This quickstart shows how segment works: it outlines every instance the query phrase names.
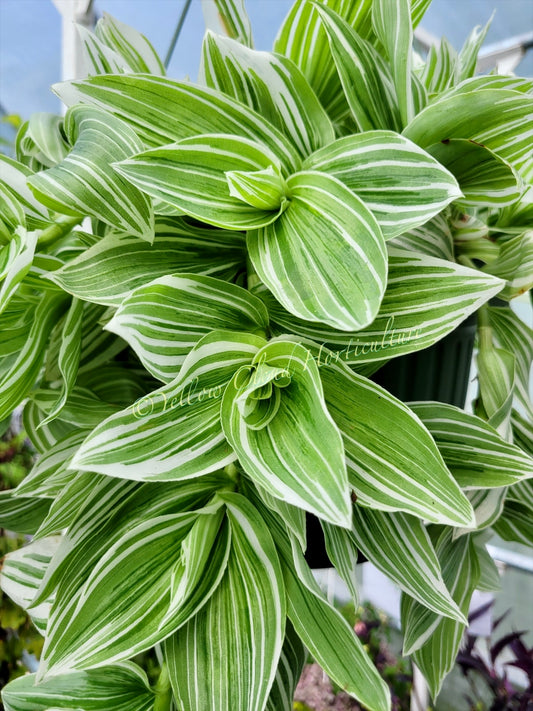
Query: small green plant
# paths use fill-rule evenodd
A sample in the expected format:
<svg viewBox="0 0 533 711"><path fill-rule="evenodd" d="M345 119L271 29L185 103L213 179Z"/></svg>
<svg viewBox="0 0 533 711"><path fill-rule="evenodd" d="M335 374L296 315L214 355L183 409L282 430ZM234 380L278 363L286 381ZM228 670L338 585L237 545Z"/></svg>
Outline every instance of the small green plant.
<svg viewBox="0 0 533 711"><path fill-rule="evenodd" d="M532 334L507 304L532 286L532 81L512 76L473 76L484 31L474 30L459 53L444 42L423 60L414 56L411 40L430 0L296 0L278 33L273 52L254 51L250 26L242 0L217 1L228 36L205 34L199 83L171 80L146 37L108 16L83 35L89 76L53 87L69 109L64 117L38 113L18 129L16 158L2 158L0 245L0 421L22 404L24 428L39 456L27 479L0 495L0 525L34 536L30 544L6 556L0 581L5 594L22 601L45 640L38 673L8 683L1 696L7 710L62 708L155 711L287 711L308 650L335 683L371 711L387 711L391 703L389 688L350 625L322 594L305 559L307 514L320 520L329 558L356 598L354 571L358 550L401 587L404 648L424 674L435 697L456 658L473 589L490 586L495 569L484 545L489 527L504 538L531 543L532 463L527 384L532 355ZM390 359L431 347L475 312L479 312L477 414L438 402L403 403L368 378ZM161 671L154 685L133 658L147 653ZM488 305L497 294L504 305Z"/></svg>

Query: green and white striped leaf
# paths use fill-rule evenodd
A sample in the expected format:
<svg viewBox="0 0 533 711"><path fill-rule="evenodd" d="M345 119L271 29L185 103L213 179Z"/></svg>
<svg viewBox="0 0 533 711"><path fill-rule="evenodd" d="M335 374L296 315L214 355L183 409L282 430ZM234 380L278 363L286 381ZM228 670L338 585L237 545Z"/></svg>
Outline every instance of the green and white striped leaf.
<svg viewBox="0 0 533 711"><path fill-rule="evenodd" d="M516 501L533 510L533 482L530 480L525 481L513 485L508 491L507 500L511 500Z"/></svg>
<svg viewBox="0 0 533 711"><path fill-rule="evenodd" d="M165 515L147 519L130 529L114 544L104 552L74 600L57 597L51 616L39 671L41 679L76 669L91 668L126 659L149 648L171 634L180 624L179 603L183 597L179 588L180 558L182 543L191 530L199 516L217 516L217 507L209 507L200 511Z"/></svg>
<svg viewBox="0 0 533 711"><path fill-rule="evenodd" d="M422 522L418 518L398 512L385 512L355 505L353 509L353 533L357 546L368 559L391 580L395 582L402 590L424 606L438 614L466 623L466 618L454 602L443 580L440 565L430 539Z"/></svg>
<svg viewBox="0 0 533 711"><path fill-rule="evenodd" d="M81 352L83 301L73 298L62 328L62 337L58 360L58 367L62 377L61 391L51 410L43 422L44 425L59 415L65 406L69 397L72 392L77 375Z"/></svg>
<svg viewBox="0 0 533 711"><path fill-rule="evenodd" d="M479 396L477 404L477 409L480 415L494 427L503 438L511 441L511 419L515 379L515 357L512 353L503 349L494 347L492 340L492 334L489 326L482 324L479 327L479 348L476 361L478 370Z"/></svg>
<svg viewBox="0 0 533 711"><path fill-rule="evenodd" d="M509 164L485 146L466 139L455 138L442 141L429 147L427 151L452 173L456 177L463 195L457 202L465 206L478 206L501 207L514 203L520 196L523 190L521 182Z"/></svg>
<svg viewBox="0 0 533 711"><path fill-rule="evenodd" d="M533 421L531 418L527 418L517 411L513 409L511 419L514 442L524 450L533 456Z"/></svg>
<svg viewBox="0 0 533 711"><path fill-rule="evenodd" d="M224 494L220 496L225 503L231 531L231 548L225 572L219 586L197 615L166 643L165 650L174 695L182 711L191 711L201 708L207 711L262 711L265 707L276 672L283 642L286 612L284 585L277 553L268 528L252 505L243 496L236 494Z"/></svg>
<svg viewBox="0 0 533 711"><path fill-rule="evenodd" d="M69 477L65 481L55 497L45 518L39 527L34 537L34 541L58 533L69 528L87 500L88 491L94 487L101 477L93 473L87 473L69 472Z"/></svg>
<svg viewBox="0 0 533 711"><path fill-rule="evenodd" d="M243 236L237 233L190 226L179 218L159 218L156 222L156 235L152 245L135 236L110 234L48 277L66 291L83 300L106 305L117 306L136 288L144 285L159 277L177 272L190 272L230 279L236 275L245 264L245 246Z"/></svg>
<svg viewBox="0 0 533 711"><path fill-rule="evenodd" d="M227 171L225 175L231 196L239 199L247 204L260 210L278 210L285 207L286 199L286 184L278 170L272 164L268 168L257 171Z"/></svg>
<svg viewBox="0 0 533 711"><path fill-rule="evenodd" d="M261 486L254 484L260 498L263 503L280 517L290 533L297 539L303 550L305 550L307 543L306 514L305 511L298 507L288 503L272 495Z"/></svg>
<svg viewBox="0 0 533 711"><path fill-rule="evenodd" d="M132 27L121 22L109 14L104 12L95 29L95 34L103 43L123 57L133 72L142 73L150 73L158 75L165 75L164 65L151 44L147 38Z"/></svg>
<svg viewBox="0 0 533 711"><path fill-rule="evenodd" d="M225 434L235 451L241 465L251 479L272 495L340 526L349 527L351 518L349 493L341 437L326 408L318 370L310 352L295 342L274 341L270 343L256 353L249 368L239 373L227 386L222 403L222 421Z"/></svg>
<svg viewBox="0 0 533 711"><path fill-rule="evenodd" d="M292 554L285 534L279 531L279 527L271 526L281 559L287 594L288 615L298 635L313 657L336 684L371 711L387 711L390 707L390 699L388 687L379 675L369 656L351 627L337 610L326 601L303 557L298 545L292 545Z"/></svg>
<svg viewBox="0 0 533 711"><path fill-rule="evenodd" d="M65 117L65 132L73 149L62 162L53 168L36 174L29 178L28 183L35 196L50 209L69 215L94 217L115 228L132 233L150 242L153 240L154 220L150 202L142 193L111 169L111 164L129 157L143 150L143 145L129 126L110 114L94 107L81 105L70 108Z"/></svg>
<svg viewBox="0 0 533 711"><path fill-rule="evenodd" d="M37 231L29 232L22 227L17 227L13 237L9 243L0 247L0 315L4 312L10 300L29 270L33 261L38 235Z"/></svg>
<svg viewBox="0 0 533 711"><path fill-rule="evenodd" d="M410 407L428 429L435 441L444 460L460 486L464 489L481 489L494 488L511 485L527 478L533 477L533 459L519 448L503 439L494 428L477 416L465 413L463 410L447 404L434 402L409 403Z"/></svg>
<svg viewBox="0 0 533 711"><path fill-rule="evenodd" d="M533 123L533 97L505 89L480 89L446 95L430 104L412 120L402 133L423 148L427 148L446 139L458 138L469 139L484 145L518 170L529 156Z"/></svg>
<svg viewBox="0 0 533 711"><path fill-rule="evenodd" d="M141 668L130 662L126 662L94 670L76 672L60 675L36 684L36 674L28 674L17 678L8 684L1 693L7 711L55 711L59 709L82 711L107 711L111 708L115 711L153 711L155 695L149 684L146 674Z"/></svg>
<svg viewBox="0 0 533 711"><path fill-rule="evenodd" d="M109 46L85 26L80 24L76 24L76 29L78 33L80 41L83 66L84 71L79 73L81 77L102 74L115 74L130 73L133 71L124 57Z"/></svg>
<svg viewBox="0 0 533 711"><path fill-rule="evenodd" d="M124 410L109 418L94 429L77 452L71 464L71 468L141 481L179 480L197 477L216 470L234 461L237 457L223 435L220 417L221 398L227 385L241 366L249 364L258 350L265 344L264 339L248 334L215 331L200 340L187 357L177 378L169 384L151 393Z"/></svg>
<svg viewBox="0 0 533 711"><path fill-rule="evenodd" d="M115 169L134 185L145 193L168 203L194 218L221 228L242 230L262 226L275 220L281 209L281 199L274 209L260 209L248 204L231 192L226 176L227 172L241 171L245 172L262 171L273 165L278 168L278 161L275 155L260 144L243 137L219 134L209 134L184 139L177 143L150 150L114 165Z"/></svg>
<svg viewBox="0 0 533 711"><path fill-rule="evenodd" d="M76 427L59 419L54 420L43 426L40 425L46 416L37 406L33 400L27 400L24 406L22 422L23 422L23 428L35 449L40 454L46 453L55 443L66 435L74 431Z"/></svg>
<svg viewBox="0 0 533 711"><path fill-rule="evenodd" d="M356 578L356 569L358 554L355 538L352 530L348 530L331 524L322 520L320 522L323 532L326 551L328 558L350 593L353 605L357 610L359 603L359 593L357 589Z"/></svg>
<svg viewBox="0 0 533 711"><path fill-rule="evenodd" d="M0 586L3 592L31 616L32 621L39 632L45 636L51 604L50 599L34 607L33 602L42 581L45 572L60 543L60 536L54 536L33 542L8 554L4 557L0 574Z"/></svg>
<svg viewBox="0 0 533 711"><path fill-rule="evenodd" d="M441 569L444 582L465 618L468 614L470 598L474 588L476 587L480 572L477 563L477 556L473 542L474 538L468 535L452 541L452 530L433 527L428 529ZM402 593L401 604L401 621L404 638L403 655L410 655L424 647L427 643L431 644L432 635L441 625L445 625L444 630L452 633L450 641L455 642L455 631L464 629L466 624L442 617L407 595ZM447 647L445 643L443 650Z"/></svg>
<svg viewBox="0 0 533 711"><path fill-rule="evenodd" d="M287 618L285 630L285 637L275 677L265 711L293 711L293 701L295 690L307 658L307 651L294 629L291 623Z"/></svg>
<svg viewBox="0 0 533 711"><path fill-rule="evenodd" d="M299 168L300 159L295 147L265 118L241 103L214 90L185 82L179 82L159 77L144 75L107 75L94 77L80 82L67 82L53 87L63 102L70 106L80 101L105 109L129 124L143 142L150 146L160 146L189 137L212 133L234 135L260 143L277 156L286 172L291 173Z"/></svg>
<svg viewBox="0 0 533 711"><path fill-rule="evenodd" d="M492 531L488 530L473 538L476 553L480 570L480 577L476 589L483 592L497 592L502 588L500 576L500 572L496 563L486 548L486 544L492 537Z"/></svg>
<svg viewBox="0 0 533 711"><path fill-rule="evenodd" d="M506 541L517 542L529 547L533 546L533 533L532 510L530 507L521 502L513 500L509 500L505 502L501 515L493 525L494 530L496 534Z"/></svg>
<svg viewBox="0 0 533 711"><path fill-rule="evenodd" d="M462 193L454 177L433 158L410 141L391 131L369 131L342 138L316 152L305 161L303 169L323 171L339 179L362 200L375 216L387 240L423 224L440 212L452 201L460 198Z"/></svg>
<svg viewBox="0 0 533 711"><path fill-rule="evenodd" d="M342 330L357 330L372 322L378 311L385 287L387 268L385 245L380 227L364 203L336 178L319 172L301 172L290 177L286 182L292 198L288 207L272 225L248 232L247 242L250 259L260 278L285 308L295 315L305 320L322 322Z"/></svg>
<svg viewBox="0 0 533 711"><path fill-rule="evenodd" d="M428 347L443 338L501 289L502 282L494 278L490 279L478 271L451 262L389 247L389 273L387 287L378 313L371 325L358 331L342 332L324 325L309 323L290 314L264 289L256 292L266 303L271 319L282 333L290 332L324 345L318 358L319 365L330 362L342 362L355 365L374 363Z"/></svg>
<svg viewBox="0 0 533 711"><path fill-rule="evenodd" d="M493 332L493 336L499 347L514 354L515 360L515 396L523 409L524 414L528 414L533 423L533 408L529 394L530 373L533 360L533 330L518 316L508 307L489 307L488 312L489 322Z"/></svg>
<svg viewBox="0 0 533 711"><path fill-rule="evenodd" d="M340 16L327 5L314 2L313 4L327 33L331 51L353 119L360 131L379 129L401 130L401 114L390 68L372 44L364 39Z"/></svg>
<svg viewBox="0 0 533 711"><path fill-rule="evenodd" d="M414 113L411 78L413 33L411 18L410 0L374 0L372 7L372 23L375 33L385 49L392 67L394 83L403 127L413 119Z"/></svg>
<svg viewBox="0 0 533 711"><path fill-rule="evenodd" d="M87 429L91 429L98 425L102 420L117 412L121 407L102 400L85 387L74 386L65 403L61 412L61 420L76 427ZM42 387L35 390L31 393L31 397L38 407L40 411L48 415L57 401L58 391L55 389ZM45 418L44 425L47 424Z"/></svg>
<svg viewBox="0 0 533 711"><path fill-rule="evenodd" d="M0 528L5 529L23 534L34 534L37 530L46 516L50 507L50 500L33 497L24 497L15 495L14 490L5 490L0 492Z"/></svg>
<svg viewBox="0 0 533 711"><path fill-rule="evenodd" d="M240 101L270 120L297 148L303 159L317 149L333 141L335 137L334 128L327 114L301 71L290 59L278 54L255 51L231 39L208 32L204 39L200 77L203 83Z"/></svg>
<svg viewBox="0 0 533 711"><path fill-rule="evenodd" d="M466 494L472 505L475 517L475 531L481 531L487 529L495 523L501 515L507 494L507 487L501 487L492 489L482 489L467 491ZM458 538L463 535L472 533L472 527L468 528L459 528L454 531L454 538Z"/></svg>
<svg viewBox="0 0 533 711"><path fill-rule="evenodd" d="M474 76L476 70L479 52L488 31L492 23L494 13L484 27L478 26L474 27L465 42L459 53L459 76L460 80L468 79Z"/></svg>
<svg viewBox="0 0 533 711"><path fill-rule="evenodd" d="M295 0L277 35L273 50L288 57L300 68L332 120L337 125L342 124L350 112L332 56L327 35L315 7L306 0ZM329 0L328 5L339 15L362 37L366 39L372 34L371 19L371 0L365 0L355 3L350 0Z"/></svg>
<svg viewBox="0 0 533 711"><path fill-rule="evenodd" d="M252 31L250 21L245 6L244 0L202 0L202 7L205 23L207 28L219 34L225 34L229 37L236 40L247 47L253 47Z"/></svg>
<svg viewBox="0 0 533 711"><path fill-rule="evenodd" d="M31 115L26 125L17 136L17 152L26 158L31 157L39 163L40 167L49 168L62 161L66 156L70 148L64 137L63 128L63 117L48 112L38 112Z"/></svg>
<svg viewBox="0 0 533 711"><path fill-rule="evenodd" d="M21 163L0 153L0 188L5 195L5 200L18 202L22 208L27 222L26 226L30 229L38 229L48 225L51 221L48 211L34 196L28 186L27 181L33 174L33 171ZM16 214L19 212L15 206Z"/></svg>
<svg viewBox="0 0 533 711"><path fill-rule="evenodd" d="M413 652L413 659L427 681L431 695L434 699L438 694L445 676L451 671L455 662L466 624L451 619L437 617L437 622L428 639ZM471 597L481 574L474 544L467 535L452 544L442 548L437 544L437 551L444 572L448 558L452 560L455 573L454 579L449 574L450 582L448 586L454 599L464 615L468 613ZM408 624L416 615L420 616L419 603L409 600L402 604L402 620L406 620ZM443 536L448 536L449 532L445 531Z"/></svg>
<svg viewBox="0 0 533 711"><path fill-rule="evenodd" d="M379 386L353 372L345 364L329 363L322 366L320 370L327 406L343 437L350 484L362 504L384 511L403 511L429 521L457 526L474 523L471 506L446 467L433 439L422 423L408 407Z"/></svg>
<svg viewBox="0 0 533 711"><path fill-rule="evenodd" d="M434 218L418 228L405 233L393 239L390 245L428 256L446 260L449 262L454 262L454 242L448 218L448 209L438 214Z"/></svg>
<svg viewBox="0 0 533 711"><path fill-rule="evenodd" d="M267 328L269 317L263 302L241 287L210 277L187 274L174 274L157 279L132 291L106 325L106 329L118 334L132 347L147 370L160 380L167 383L174 379L189 352L206 333L219 329L248 332L260 332Z"/></svg>
<svg viewBox="0 0 533 711"><path fill-rule="evenodd" d="M65 307L65 295L56 296L42 299L37 306L34 319L27 340L8 370L0 378L0 392L2 392L2 400L0 404L0 420L10 414L22 401L29 393L39 374L45 354L45 346L53 326Z"/></svg>
<svg viewBox="0 0 533 711"><path fill-rule="evenodd" d="M499 256L496 261L484 267L484 271L504 279L508 282L499 294L499 298L509 300L527 292L533 287L533 230L528 230L523 233L501 243Z"/></svg>
<svg viewBox="0 0 533 711"><path fill-rule="evenodd" d="M88 434L87 430L77 428L59 440L40 456L28 474L17 488L17 495L26 496L36 496L54 498L61 493L62 488L74 477L74 473L67 471L72 457Z"/></svg>
<svg viewBox="0 0 533 711"><path fill-rule="evenodd" d="M437 95L443 92L457 83L459 70L459 57L457 52L444 36L438 45L432 45L429 50L425 64L419 76L425 87L430 95Z"/></svg>

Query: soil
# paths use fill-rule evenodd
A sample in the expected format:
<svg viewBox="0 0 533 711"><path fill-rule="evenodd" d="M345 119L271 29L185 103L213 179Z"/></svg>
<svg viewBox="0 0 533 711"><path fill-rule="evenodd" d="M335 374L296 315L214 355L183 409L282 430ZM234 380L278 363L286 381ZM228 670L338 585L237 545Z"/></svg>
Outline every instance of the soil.
<svg viewBox="0 0 533 711"><path fill-rule="evenodd" d="M303 703L314 711L361 711L360 705L352 698L343 692L335 694L328 678L319 665L315 663L306 665L296 689L294 700Z"/></svg>

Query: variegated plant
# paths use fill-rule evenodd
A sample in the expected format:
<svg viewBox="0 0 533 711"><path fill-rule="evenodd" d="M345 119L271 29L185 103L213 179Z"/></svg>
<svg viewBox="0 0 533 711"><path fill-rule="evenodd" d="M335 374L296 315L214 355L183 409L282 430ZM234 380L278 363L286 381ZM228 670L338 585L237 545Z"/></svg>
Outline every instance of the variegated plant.
<svg viewBox="0 0 533 711"><path fill-rule="evenodd" d="M354 570L359 549L401 588L405 654L412 654L435 696L455 660L473 589L492 589L497 574L485 547L491 529L504 538L532 543L533 471L529 378L533 334L506 303L531 287L533 271L533 83L513 76L473 76L484 31L474 30L459 53L444 41L423 60L412 52L413 31L430 0L296 0L278 34L273 53L255 51L242 0L217 0L218 17L228 36L206 33L199 84L171 80L146 38L106 15L93 33L81 30L88 62L88 78L54 87L68 108L65 118L37 113L19 130L16 159L3 158L0 185L0 420L22 404L24 428L40 456L18 489L0 493L0 525L34 536L28 545L5 558L1 587L31 614L45 641L39 672L10 683L1 694L7 711L57 708L144 711L289 711L307 648L336 683L372 711L389 709L389 691L352 630L322 594L306 561L306 514L319 517L331 562L357 599ZM389 360L434 345L473 313L479 313L477 414L438 402L402 403L367 377ZM154 687L133 657L154 649L162 671Z"/></svg>

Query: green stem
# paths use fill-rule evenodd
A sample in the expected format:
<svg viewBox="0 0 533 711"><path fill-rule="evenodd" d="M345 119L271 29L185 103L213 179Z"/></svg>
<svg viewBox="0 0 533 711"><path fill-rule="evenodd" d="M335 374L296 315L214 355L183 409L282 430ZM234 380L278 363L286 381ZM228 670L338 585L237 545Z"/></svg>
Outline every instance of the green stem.
<svg viewBox="0 0 533 711"><path fill-rule="evenodd" d="M82 222L83 217L59 217L54 224L41 231L38 240L39 247L47 247L51 245L61 238L67 235L74 227Z"/></svg>
<svg viewBox="0 0 533 711"><path fill-rule="evenodd" d="M488 305L484 304L478 311L478 322L479 344L480 349L487 350L493 348L493 335L488 310Z"/></svg>
<svg viewBox="0 0 533 711"><path fill-rule="evenodd" d="M158 680L155 686L155 693L156 697L154 702L153 711L170 711L172 702L172 692L168 670L167 664L164 662L162 666Z"/></svg>

